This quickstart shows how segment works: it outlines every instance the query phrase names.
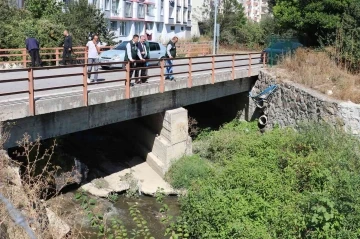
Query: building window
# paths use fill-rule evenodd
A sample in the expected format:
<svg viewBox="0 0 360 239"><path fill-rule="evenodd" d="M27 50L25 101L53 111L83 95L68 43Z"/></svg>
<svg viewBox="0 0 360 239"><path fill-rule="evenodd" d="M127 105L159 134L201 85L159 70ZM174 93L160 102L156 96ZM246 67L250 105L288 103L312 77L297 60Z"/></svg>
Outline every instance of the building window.
<svg viewBox="0 0 360 239"><path fill-rule="evenodd" d="M133 12L132 3L130 2L125 2L125 17L132 17L133 14L131 13Z"/></svg>
<svg viewBox="0 0 360 239"><path fill-rule="evenodd" d="M155 16L154 11L155 13L155 9L154 5L150 4L148 4L147 7L147 15L153 17Z"/></svg>
<svg viewBox="0 0 360 239"><path fill-rule="evenodd" d="M112 14L117 15L119 15L119 0L112 0Z"/></svg>
<svg viewBox="0 0 360 239"><path fill-rule="evenodd" d="M110 27L111 31L116 31L117 29L117 21L110 21Z"/></svg>
<svg viewBox="0 0 360 239"><path fill-rule="evenodd" d="M126 36L126 22L118 22L120 23L119 34L121 36Z"/></svg>
<svg viewBox="0 0 360 239"><path fill-rule="evenodd" d="M164 14L164 5L163 7L164 3L164 0L161 0L161 6L160 15L163 16Z"/></svg>
<svg viewBox="0 0 360 239"><path fill-rule="evenodd" d="M176 20L177 22L181 22L181 16L180 9L178 9L176 13Z"/></svg>
<svg viewBox="0 0 360 239"><path fill-rule="evenodd" d="M160 32L160 34L163 30L163 23L157 23L157 32Z"/></svg>
<svg viewBox="0 0 360 239"><path fill-rule="evenodd" d="M184 29L184 27L181 27L181 31L185 30Z"/></svg>
<svg viewBox="0 0 360 239"><path fill-rule="evenodd" d="M188 20L187 15L187 11L184 11L183 14L183 21L186 22L187 22L187 18Z"/></svg>
<svg viewBox="0 0 360 239"><path fill-rule="evenodd" d="M189 11L188 14L188 21L191 21L191 11Z"/></svg>
<svg viewBox="0 0 360 239"><path fill-rule="evenodd" d="M105 10L110 10L110 0L105 0Z"/></svg>
<svg viewBox="0 0 360 239"><path fill-rule="evenodd" d="M139 4L138 7L138 18L144 18L145 16L145 6L143 4Z"/></svg>
<svg viewBox="0 0 360 239"><path fill-rule="evenodd" d="M175 26L170 26L170 30L173 31L175 31Z"/></svg>
<svg viewBox="0 0 360 239"><path fill-rule="evenodd" d="M135 22L135 34L142 34L142 29L143 31L142 27L142 23L140 22Z"/></svg>

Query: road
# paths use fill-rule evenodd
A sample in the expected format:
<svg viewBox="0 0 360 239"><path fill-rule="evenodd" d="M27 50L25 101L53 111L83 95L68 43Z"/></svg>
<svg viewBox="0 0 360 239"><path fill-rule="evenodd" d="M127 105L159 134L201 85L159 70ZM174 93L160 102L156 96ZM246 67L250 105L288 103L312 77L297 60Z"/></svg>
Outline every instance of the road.
<svg viewBox="0 0 360 239"><path fill-rule="evenodd" d="M70 85L82 84L83 79L82 75L76 76L61 77L40 79L36 79L36 77L59 75L60 76L67 74L82 73L84 68L78 67L52 69L47 69L47 67L34 69L34 76L35 80L34 85L35 89L49 88ZM27 71L15 72L2 72L0 71L0 94L2 93L28 90L28 81L5 83L1 83L1 81L5 80L23 78L27 78ZM35 92L35 99L47 96L68 93L81 92L83 87L79 86L80 87L75 87L42 91ZM125 72L108 72L105 70L99 70L99 80L103 82L120 79L125 79ZM211 57L192 59L192 63L203 63L201 64L194 64L192 67L192 71L209 69L211 72ZM219 69L215 71L231 71L232 62L230 57L226 57L216 56L216 61L227 61L215 63L215 68L220 67L229 67L226 69ZM124 82L108 82L110 83L92 84L87 87L89 91L96 89L111 87L124 87ZM189 59L174 60L174 72L188 72L189 66L186 65L178 66L182 64L189 64ZM7 96L0 96L0 102L5 102L10 101L28 99L28 94L26 93ZM236 61L235 65L245 65L243 66L236 67L236 69L248 69L249 60L247 55L235 56ZM149 69L148 74L150 76L149 80L149 84L160 81L159 77L150 77L153 76L160 75L160 69ZM260 55L253 55L252 64L260 63ZM206 71L193 73L194 75L198 75L206 73ZM175 77L186 76L189 74L185 73L180 75L175 75Z"/></svg>

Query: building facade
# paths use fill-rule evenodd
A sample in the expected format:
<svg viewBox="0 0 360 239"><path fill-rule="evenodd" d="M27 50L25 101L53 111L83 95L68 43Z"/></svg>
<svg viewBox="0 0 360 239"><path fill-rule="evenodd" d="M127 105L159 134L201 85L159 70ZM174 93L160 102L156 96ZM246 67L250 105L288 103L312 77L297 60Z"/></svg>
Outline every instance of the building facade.
<svg viewBox="0 0 360 239"><path fill-rule="evenodd" d="M245 16L250 20L252 20L256 22L260 22L262 17L263 16L267 15L269 12L268 4L268 0L239 0L239 2L243 5L244 9Z"/></svg>
<svg viewBox="0 0 360 239"><path fill-rule="evenodd" d="M191 38L191 7L192 0L89 0L89 4L94 4L97 8L104 12L106 18L109 19L109 29L114 33L116 37L115 41L128 40L135 34L141 35L146 34L149 40L163 42L167 41L176 35L180 38Z"/></svg>

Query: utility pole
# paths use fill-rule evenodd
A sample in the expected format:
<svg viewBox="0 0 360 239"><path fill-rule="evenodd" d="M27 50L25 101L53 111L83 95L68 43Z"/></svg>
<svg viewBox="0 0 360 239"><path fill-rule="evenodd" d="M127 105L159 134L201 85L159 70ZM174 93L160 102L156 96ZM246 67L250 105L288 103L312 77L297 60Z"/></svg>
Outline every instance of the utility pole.
<svg viewBox="0 0 360 239"><path fill-rule="evenodd" d="M213 55L217 54L216 53L216 49L217 43L216 45L217 40L216 42L217 28L217 20L218 4L218 0L214 0L215 8L214 23L214 28L213 35L214 33L213 40Z"/></svg>

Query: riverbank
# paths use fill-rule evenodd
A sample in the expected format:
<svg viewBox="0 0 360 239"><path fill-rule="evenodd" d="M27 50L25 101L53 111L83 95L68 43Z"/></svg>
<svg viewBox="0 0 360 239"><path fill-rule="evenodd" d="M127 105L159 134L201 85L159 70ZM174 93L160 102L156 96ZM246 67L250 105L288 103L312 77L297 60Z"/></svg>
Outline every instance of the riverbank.
<svg viewBox="0 0 360 239"><path fill-rule="evenodd" d="M195 156L183 158L174 164L167 176L173 186L188 189L187 195L181 198L181 220L176 227L188 226L190 238L305 238L358 238L360 234L358 230L360 226L360 193L358 189L360 185L360 144L357 138L347 134L339 127L330 126L323 122L317 123L299 124L294 128L275 128L262 134L258 129L256 123L248 123L235 121L225 125L218 131L205 132L194 141L193 148Z"/></svg>

